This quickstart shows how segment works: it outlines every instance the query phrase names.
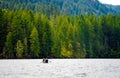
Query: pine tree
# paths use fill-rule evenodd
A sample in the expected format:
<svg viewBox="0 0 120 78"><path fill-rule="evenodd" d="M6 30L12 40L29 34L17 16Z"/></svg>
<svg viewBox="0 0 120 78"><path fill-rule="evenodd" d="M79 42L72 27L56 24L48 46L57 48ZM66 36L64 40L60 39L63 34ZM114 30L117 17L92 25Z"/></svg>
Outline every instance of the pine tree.
<svg viewBox="0 0 120 78"><path fill-rule="evenodd" d="M16 51L17 53L16 54L17 58L22 58L23 57L24 47L22 42L20 41L22 40L18 40L16 46Z"/></svg>
<svg viewBox="0 0 120 78"><path fill-rule="evenodd" d="M13 42L12 37L13 39L12 34L12 32L9 32L7 36L6 42L7 52L7 56L5 57L9 58L13 58L14 56L13 50L14 50Z"/></svg>
<svg viewBox="0 0 120 78"><path fill-rule="evenodd" d="M0 59L2 54L3 56L3 48L5 48L5 43L7 32L7 27L5 23L6 23L6 18L5 20L4 12L1 8L0 6Z"/></svg>
<svg viewBox="0 0 120 78"><path fill-rule="evenodd" d="M32 57L34 58L38 58L40 55L40 48L39 41L38 32L36 28L37 27L34 27L31 33L30 38L31 45L30 46L31 52L30 52Z"/></svg>

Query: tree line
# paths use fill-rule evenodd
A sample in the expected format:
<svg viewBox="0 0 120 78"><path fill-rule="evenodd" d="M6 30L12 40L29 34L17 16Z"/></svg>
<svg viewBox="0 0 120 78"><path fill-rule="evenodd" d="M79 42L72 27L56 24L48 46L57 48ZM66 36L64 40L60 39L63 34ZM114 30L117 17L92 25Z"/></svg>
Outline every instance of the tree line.
<svg viewBox="0 0 120 78"><path fill-rule="evenodd" d="M29 10L24 10L12 11L4 9L0 9L0 58L41 58L45 57L50 58L119 58L120 56L120 16L114 15L109 15L111 14L106 15L96 16L92 14L88 15L69 16L65 15L55 15L57 16L52 15L48 17L47 15L43 14L37 12L35 13Z"/></svg>

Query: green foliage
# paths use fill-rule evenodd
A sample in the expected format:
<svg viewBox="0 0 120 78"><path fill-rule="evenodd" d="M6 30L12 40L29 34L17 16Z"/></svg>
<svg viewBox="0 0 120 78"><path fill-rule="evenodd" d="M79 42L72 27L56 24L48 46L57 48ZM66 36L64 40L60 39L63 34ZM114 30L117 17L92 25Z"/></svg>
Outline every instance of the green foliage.
<svg viewBox="0 0 120 78"><path fill-rule="evenodd" d="M5 43L7 32L6 19L4 13L4 12L1 8L0 6L0 57L3 51L3 48L5 48Z"/></svg>
<svg viewBox="0 0 120 78"><path fill-rule="evenodd" d="M7 52L7 56L5 57L9 58L13 58L14 55L13 50L14 50L12 38L12 32L9 32L7 36L6 42Z"/></svg>
<svg viewBox="0 0 120 78"><path fill-rule="evenodd" d="M72 50L72 45L70 44L66 45L64 42L63 45L61 47L61 57L65 57L69 58L73 56L72 52L73 53L72 51L73 49Z"/></svg>
<svg viewBox="0 0 120 78"><path fill-rule="evenodd" d="M75 15L84 14L82 15L90 14L94 14L99 16L100 15L104 14L106 15L110 13L111 14L115 14L120 15L120 6L115 6L103 4L98 1L100 0L11 0L13 1L7 0L5 0L1 2L2 9L3 8L12 10L17 11L21 9L25 9L23 10L27 9L31 10L35 12L39 12L48 16L49 18L51 14L52 15L54 15L55 16L61 14L71 15Z"/></svg>
<svg viewBox="0 0 120 78"><path fill-rule="evenodd" d="M22 58L24 50L24 47L22 42L20 41L22 40L18 40L16 46L16 50L17 54L16 52L17 58Z"/></svg>
<svg viewBox="0 0 120 78"><path fill-rule="evenodd" d="M46 14L42 14L37 12L35 13L31 11L27 10L12 11L6 10L2 10L1 8L0 15L1 13L0 23L1 27L0 36L1 36L0 43L1 47L0 58L3 58L3 54L5 59L6 58L41 58L46 57L55 58L53 57L59 58L63 58L61 57L68 58L72 58L70 57L77 58L99 58L97 57L104 58L111 58L109 57L119 58L120 56L120 16L114 15L102 15L98 17L93 14L82 16L84 15L77 16L57 15L53 16L55 15L47 16ZM5 51L4 50L3 52L4 48L6 48Z"/></svg>
<svg viewBox="0 0 120 78"><path fill-rule="evenodd" d="M35 58L39 57L40 52L40 48L39 41L38 32L36 28L34 27L31 33L30 38L31 44L30 49L31 47L31 57Z"/></svg>

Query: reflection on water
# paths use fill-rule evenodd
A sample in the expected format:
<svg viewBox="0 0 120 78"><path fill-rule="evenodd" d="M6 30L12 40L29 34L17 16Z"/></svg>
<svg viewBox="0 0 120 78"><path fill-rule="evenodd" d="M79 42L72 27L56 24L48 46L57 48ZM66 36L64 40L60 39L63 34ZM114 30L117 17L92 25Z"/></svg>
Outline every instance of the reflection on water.
<svg viewBox="0 0 120 78"><path fill-rule="evenodd" d="M120 78L119 71L120 73L120 60L118 59L50 59L50 62L48 64L44 63L42 63L42 59L31 59L27 60L0 60L0 78Z"/></svg>
<svg viewBox="0 0 120 78"><path fill-rule="evenodd" d="M75 75L75 76L80 77L86 77L88 75L85 73L78 73L76 74Z"/></svg>

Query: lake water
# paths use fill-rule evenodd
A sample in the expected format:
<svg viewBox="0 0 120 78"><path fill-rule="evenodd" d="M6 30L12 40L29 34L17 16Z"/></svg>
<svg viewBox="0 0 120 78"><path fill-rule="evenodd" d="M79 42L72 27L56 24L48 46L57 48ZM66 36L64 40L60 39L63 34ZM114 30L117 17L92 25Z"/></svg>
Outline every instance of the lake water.
<svg viewBox="0 0 120 78"><path fill-rule="evenodd" d="M42 63L42 59L27 59L23 60L23 59L21 60L0 60L0 78L120 78L120 59L49 59L49 63L48 64L44 63Z"/></svg>

